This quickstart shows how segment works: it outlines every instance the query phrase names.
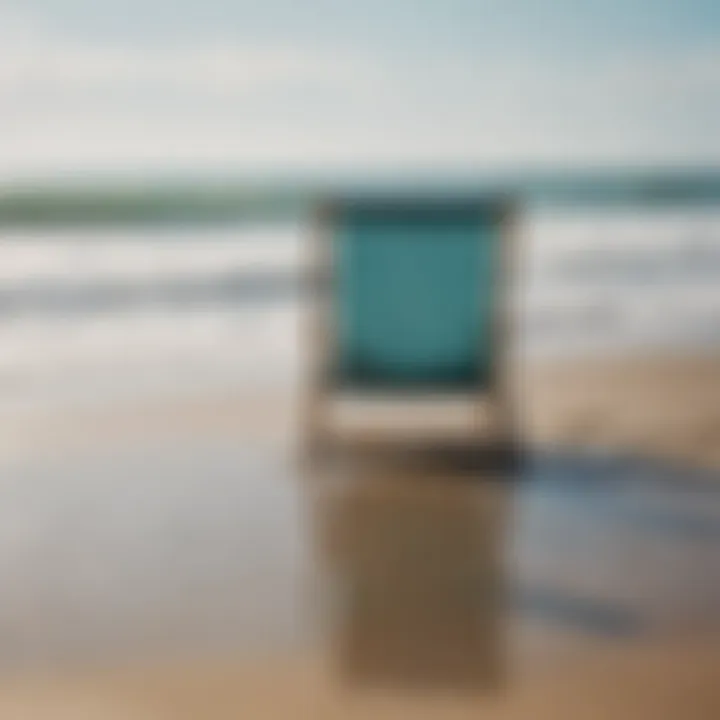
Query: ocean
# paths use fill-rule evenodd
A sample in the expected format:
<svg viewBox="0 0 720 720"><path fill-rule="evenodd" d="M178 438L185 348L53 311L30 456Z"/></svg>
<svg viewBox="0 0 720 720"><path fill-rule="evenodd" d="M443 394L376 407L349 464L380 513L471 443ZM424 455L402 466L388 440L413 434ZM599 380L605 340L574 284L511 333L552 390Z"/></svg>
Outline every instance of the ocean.
<svg viewBox="0 0 720 720"><path fill-rule="evenodd" d="M307 293L300 280L308 229L300 219L269 223L180 224L116 226L86 224L75 228L54 226L5 228L0 245L0 410L67 402L132 401L149 395L215 391L241 394L296 386L302 366L302 311ZM720 347L720 210L709 207L691 209L536 209L521 217L516 339L527 355L664 351L702 352Z"/></svg>

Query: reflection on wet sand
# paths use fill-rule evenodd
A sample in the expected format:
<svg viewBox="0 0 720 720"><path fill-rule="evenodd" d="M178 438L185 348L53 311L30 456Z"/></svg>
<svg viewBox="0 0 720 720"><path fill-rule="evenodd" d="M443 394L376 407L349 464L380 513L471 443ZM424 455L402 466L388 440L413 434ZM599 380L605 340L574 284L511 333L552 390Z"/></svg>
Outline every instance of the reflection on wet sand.
<svg viewBox="0 0 720 720"><path fill-rule="evenodd" d="M535 451L515 478L414 456L413 464L346 461L301 478L286 444L239 441L235 431L206 433L197 425L189 437L87 456L5 466L0 489L0 719L80 717L173 720L202 718L419 719L565 720L716 719L720 716L720 531L720 486L717 475L607 455Z"/></svg>
<svg viewBox="0 0 720 720"><path fill-rule="evenodd" d="M503 544L508 514L509 486L482 476L466 482L453 476L452 472L379 470L370 473L346 468L342 476L307 484L313 496L317 537L333 590L334 636L331 640L336 667L344 681L357 688L381 688L474 691L496 689L501 679L503 647Z"/></svg>

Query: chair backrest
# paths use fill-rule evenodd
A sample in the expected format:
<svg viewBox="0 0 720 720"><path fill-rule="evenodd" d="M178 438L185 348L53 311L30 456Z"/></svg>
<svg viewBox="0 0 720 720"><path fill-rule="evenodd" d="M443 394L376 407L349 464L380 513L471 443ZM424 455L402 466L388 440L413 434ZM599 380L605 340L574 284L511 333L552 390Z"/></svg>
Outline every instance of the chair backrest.
<svg viewBox="0 0 720 720"><path fill-rule="evenodd" d="M331 320L334 350L330 367L335 384L343 389L376 391L473 391L491 386L502 337L497 331L497 303L503 272L502 251L507 204L499 201L420 200L396 202L364 200L333 202L328 214L331 231Z"/></svg>

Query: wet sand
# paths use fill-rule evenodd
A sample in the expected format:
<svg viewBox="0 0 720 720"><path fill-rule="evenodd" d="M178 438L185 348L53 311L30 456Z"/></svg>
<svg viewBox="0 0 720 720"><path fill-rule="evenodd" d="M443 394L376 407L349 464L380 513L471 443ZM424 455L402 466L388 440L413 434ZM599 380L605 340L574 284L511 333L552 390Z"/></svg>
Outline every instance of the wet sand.
<svg viewBox="0 0 720 720"><path fill-rule="evenodd" d="M592 448L698 466L720 468L720 355L676 355L661 356L595 357L578 360L550 360L527 362L516 372L519 429L527 445L543 447ZM0 418L0 457L35 457L39 451L50 454L111 443L142 443L148 438L193 436L199 432L240 434L274 443L292 437L300 421L301 385L296 380L293 391L237 387L224 392L218 390L153 399L151 395L137 402L69 413L57 410L17 413ZM440 409L432 404L429 416L440 420L428 426L430 433L466 434L477 430L476 407L472 402ZM418 425L416 407L407 412L400 408L383 432L396 422L400 428ZM374 428L377 418L370 414L364 428Z"/></svg>
<svg viewBox="0 0 720 720"><path fill-rule="evenodd" d="M522 398L525 422L529 436L541 444L558 443L571 446L586 445L604 446L610 449L683 463L720 467L720 355L697 356L677 355L624 358L595 358L580 362L562 361L538 363L528 367L522 381Z"/></svg>
<svg viewBox="0 0 720 720"><path fill-rule="evenodd" d="M713 462L714 362L697 359L617 366L533 369L535 380L525 389L527 434L534 448L518 475L489 474L458 466L361 463L350 460L299 471L292 398L198 397L105 413L20 418L4 451L0 507L0 717L7 718L295 718L646 718L713 720L720 716L720 480L716 472L693 469ZM675 463L648 463L621 456L635 447ZM581 453L583 443L605 451ZM685 452L695 466L684 470Z"/></svg>

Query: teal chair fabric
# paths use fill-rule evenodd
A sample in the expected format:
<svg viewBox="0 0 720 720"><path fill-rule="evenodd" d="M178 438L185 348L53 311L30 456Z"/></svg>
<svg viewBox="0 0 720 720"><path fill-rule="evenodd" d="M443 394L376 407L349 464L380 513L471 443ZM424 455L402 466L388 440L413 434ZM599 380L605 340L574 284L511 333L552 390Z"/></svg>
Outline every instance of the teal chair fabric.
<svg viewBox="0 0 720 720"><path fill-rule="evenodd" d="M335 217L334 248L334 300L337 349L335 375L340 387L359 390L442 391L478 390L491 384L495 353L493 326L494 301L498 287L498 255L502 233L496 206L477 203L446 203L439 205L415 203L393 206L363 202L341 206Z"/></svg>

